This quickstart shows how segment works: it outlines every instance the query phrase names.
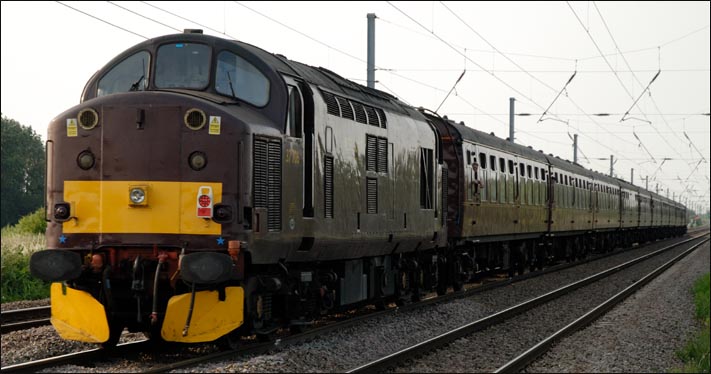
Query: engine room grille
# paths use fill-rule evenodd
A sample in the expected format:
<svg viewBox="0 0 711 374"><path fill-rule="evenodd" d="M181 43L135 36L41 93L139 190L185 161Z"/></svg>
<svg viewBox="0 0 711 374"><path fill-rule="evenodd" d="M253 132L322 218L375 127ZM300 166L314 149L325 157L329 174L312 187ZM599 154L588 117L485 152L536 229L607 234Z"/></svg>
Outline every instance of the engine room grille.
<svg viewBox="0 0 711 374"><path fill-rule="evenodd" d="M367 214L377 214L378 202L378 183L377 178L367 178L367 189L366 193L367 197Z"/></svg>
<svg viewBox="0 0 711 374"><path fill-rule="evenodd" d="M365 124L367 124L367 119L364 106L361 104L357 102L351 102L353 106L355 114L356 120L358 122Z"/></svg>
<svg viewBox="0 0 711 374"><path fill-rule="evenodd" d="M387 119L385 114L383 110L379 108L376 108L380 121L381 127L383 128L387 128Z"/></svg>
<svg viewBox="0 0 711 374"><path fill-rule="evenodd" d="M269 231L280 231L281 229L281 164L281 141L276 139L254 139L253 178L254 204L255 208L267 208L267 227Z"/></svg>
<svg viewBox="0 0 711 374"><path fill-rule="evenodd" d="M388 173L388 142L386 138L378 138L378 155L377 172L382 173Z"/></svg>
<svg viewBox="0 0 711 374"><path fill-rule="evenodd" d="M333 156L325 156L324 161L324 204L325 218L333 218L334 216L333 205L334 201L333 192Z"/></svg>
<svg viewBox="0 0 711 374"><path fill-rule="evenodd" d="M388 173L388 142L387 138L377 137L370 135L366 135L366 170L381 173Z"/></svg>
<svg viewBox="0 0 711 374"><path fill-rule="evenodd" d="M367 114L368 124L378 127L380 127L380 122L377 114L375 108L369 106L365 106L366 114Z"/></svg>
<svg viewBox="0 0 711 374"><path fill-rule="evenodd" d="M366 135L366 171L376 171L377 163L377 138L370 135Z"/></svg>
<svg viewBox="0 0 711 374"><path fill-rule="evenodd" d="M384 128L387 128L387 119L384 111L380 108L369 106L356 101L350 100L326 91L321 90L322 97L327 107L327 111L329 114L356 121L362 123Z"/></svg>
<svg viewBox="0 0 711 374"><path fill-rule="evenodd" d="M328 113L333 115L340 116L340 110L335 98L334 95L327 92L322 92L323 96L323 98L327 106L327 109Z"/></svg>
<svg viewBox="0 0 711 374"><path fill-rule="evenodd" d="M353 120L353 110L348 100L345 99L340 97L336 97L336 99L340 107L341 111L341 115L343 118L347 118Z"/></svg>

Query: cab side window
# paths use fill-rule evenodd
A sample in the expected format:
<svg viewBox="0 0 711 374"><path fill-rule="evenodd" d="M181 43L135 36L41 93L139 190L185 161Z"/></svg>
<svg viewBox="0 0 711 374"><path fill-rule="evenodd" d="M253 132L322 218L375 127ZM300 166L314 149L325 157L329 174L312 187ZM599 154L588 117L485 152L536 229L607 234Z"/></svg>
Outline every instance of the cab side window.
<svg viewBox="0 0 711 374"><path fill-rule="evenodd" d="M287 118L287 132L289 136L294 137L301 138L302 134L302 99L298 88L288 84L288 90L289 96Z"/></svg>
<svg viewBox="0 0 711 374"><path fill-rule="evenodd" d="M223 51L218 55L215 82L215 88L217 92L224 95L236 97L249 103L259 107L265 106L268 103L270 90L269 80L254 66L242 58L231 52Z"/></svg>

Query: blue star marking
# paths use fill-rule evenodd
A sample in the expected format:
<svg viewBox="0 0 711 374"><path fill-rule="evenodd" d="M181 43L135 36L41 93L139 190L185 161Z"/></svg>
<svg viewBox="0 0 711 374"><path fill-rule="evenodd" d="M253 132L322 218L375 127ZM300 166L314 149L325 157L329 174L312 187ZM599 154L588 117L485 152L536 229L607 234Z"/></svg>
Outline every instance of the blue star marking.
<svg viewBox="0 0 711 374"><path fill-rule="evenodd" d="M65 244L67 239L64 235L62 235L59 237L59 241L61 244Z"/></svg>
<svg viewBox="0 0 711 374"><path fill-rule="evenodd" d="M224 245L225 240L223 239L225 238L220 237L215 240L217 240L217 244L220 245Z"/></svg>

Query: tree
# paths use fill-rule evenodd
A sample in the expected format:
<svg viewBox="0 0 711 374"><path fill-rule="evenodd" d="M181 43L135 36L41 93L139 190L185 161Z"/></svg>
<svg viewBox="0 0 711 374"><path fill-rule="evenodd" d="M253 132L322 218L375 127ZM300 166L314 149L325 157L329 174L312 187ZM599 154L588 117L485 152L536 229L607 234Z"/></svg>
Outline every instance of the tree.
<svg viewBox="0 0 711 374"><path fill-rule="evenodd" d="M1 190L0 228L15 223L23 216L36 210L44 204L45 151L43 142L30 126L24 126L12 119L2 116L1 133L1 174L0 178Z"/></svg>

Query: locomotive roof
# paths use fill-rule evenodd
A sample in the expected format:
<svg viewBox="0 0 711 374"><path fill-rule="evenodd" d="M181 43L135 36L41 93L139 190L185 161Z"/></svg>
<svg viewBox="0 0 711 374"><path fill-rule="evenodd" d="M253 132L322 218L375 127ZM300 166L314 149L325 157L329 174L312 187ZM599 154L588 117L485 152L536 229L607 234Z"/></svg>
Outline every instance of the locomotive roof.
<svg viewBox="0 0 711 374"><path fill-rule="evenodd" d="M296 61L290 60L286 56L271 53L250 44L239 41L231 41L241 46L260 58L273 69L282 73L298 77L310 83L326 89L334 93L344 95L366 104L368 104L402 114L418 116L413 108L397 99L396 97L382 91L364 86L344 78L337 74L323 67L314 67Z"/></svg>
<svg viewBox="0 0 711 374"><path fill-rule="evenodd" d="M265 75L273 77L275 73L280 73L298 77L309 83L313 84L339 95L346 96L362 103L399 113L419 118L424 117L413 108L388 93L352 82L329 70L321 67L314 67L288 59L284 56L271 53L253 45L244 42L198 33L187 32L180 34L170 34L150 39L129 48L110 61L102 70L107 69L139 50L145 49L147 45L154 47L166 43L177 41L204 43L212 46L216 49L231 49L264 70ZM93 91L86 88L82 95L83 101L94 97ZM89 80L96 84L96 75Z"/></svg>

